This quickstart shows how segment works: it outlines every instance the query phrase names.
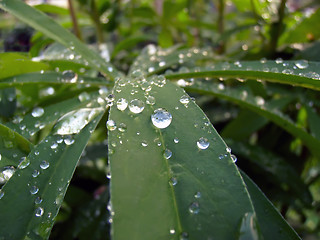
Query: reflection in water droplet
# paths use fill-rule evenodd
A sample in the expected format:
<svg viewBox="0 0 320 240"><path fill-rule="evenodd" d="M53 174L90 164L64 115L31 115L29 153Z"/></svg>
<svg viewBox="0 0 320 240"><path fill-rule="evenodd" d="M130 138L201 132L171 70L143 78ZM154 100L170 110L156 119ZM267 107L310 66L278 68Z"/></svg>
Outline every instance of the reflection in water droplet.
<svg viewBox="0 0 320 240"><path fill-rule="evenodd" d="M44 113L44 109L40 107L37 107L33 109L32 113L31 113L33 117L41 117Z"/></svg>
<svg viewBox="0 0 320 240"><path fill-rule="evenodd" d="M38 207L35 211L35 216L38 217L42 216L44 212L44 209L40 207Z"/></svg>
<svg viewBox="0 0 320 240"><path fill-rule="evenodd" d="M306 69L309 65L308 61L306 60L297 60L296 62L295 60L295 65L300 69Z"/></svg>
<svg viewBox="0 0 320 240"><path fill-rule="evenodd" d="M117 104L117 109L121 111L123 111L127 108L128 104L128 101L124 98L120 98L120 100L119 98L117 102L116 106Z"/></svg>
<svg viewBox="0 0 320 240"><path fill-rule="evenodd" d="M142 112L143 111L145 106L144 102L138 99L135 99L131 101L129 105L129 110L133 113L137 114Z"/></svg>
<svg viewBox="0 0 320 240"><path fill-rule="evenodd" d="M39 189L37 186L32 186L30 190L30 193L33 195L37 193L38 193Z"/></svg>
<svg viewBox="0 0 320 240"><path fill-rule="evenodd" d="M200 206L198 202L192 202L189 207L189 212L193 214L198 214L200 211Z"/></svg>
<svg viewBox="0 0 320 240"><path fill-rule="evenodd" d="M159 108L154 111L155 112L151 115L151 119L154 126L161 129L167 128L170 125L172 121L172 115L166 110L162 108Z"/></svg>
<svg viewBox="0 0 320 240"><path fill-rule="evenodd" d="M163 154L164 158L169 159L172 157L172 151L168 149L165 149Z"/></svg>
<svg viewBox="0 0 320 240"><path fill-rule="evenodd" d="M201 137L197 142L197 147L202 150L204 150L208 148L210 144L207 138Z"/></svg>
<svg viewBox="0 0 320 240"><path fill-rule="evenodd" d="M43 160L40 164L40 168L43 169L47 169L49 166L50 165L49 162L48 162L44 160L44 162Z"/></svg>

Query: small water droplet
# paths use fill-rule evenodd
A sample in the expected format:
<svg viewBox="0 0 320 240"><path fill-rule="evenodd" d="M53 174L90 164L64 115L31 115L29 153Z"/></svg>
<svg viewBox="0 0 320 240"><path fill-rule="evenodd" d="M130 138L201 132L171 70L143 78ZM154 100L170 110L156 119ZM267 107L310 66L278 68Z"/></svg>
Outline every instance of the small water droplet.
<svg viewBox="0 0 320 240"><path fill-rule="evenodd" d="M226 147L226 151L229 153L231 153L231 151L232 151L230 147Z"/></svg>
<svg viewBox="0 0 320 240"><path fill-rule="evenodd" d="M37 107L33 109L31 114L32 114L33 117L41 117L44 113L44 109L40 107Z"/></svg>
<svg viewBox="0 0 320 240"><path fill-rule="evenodd" d="M178 144L176 143L179 143L179 138L175 137L177 138L174 138L173 142L174 140L174 143Z"/></svg>
<svg viewBox="0 0 320 240"><path fill-rule="evenodd" d="M137 114L142 112L143 111L145 106L144 102L138 99L135 99L131 101L129 105L129 110L133 113Z"/></svg>
<svg viewBox="0 0 320 240"><path fill-rule="evenodd" d="M194 197L198 199L201 198L201 192L196 192L194 196Z"/></svg>
<svg viewBox="0 0 320 240"><path fill-rule="evenodd" d="M35 216L37 217L41 217L43 215L44 211L44 209L40 207L38 207L35 211Z"/></svg>
<svg viewBox="0 0 320 240"><path fill-rule="evenodd" d="M185 105L189 105L188 104L190 100L188 96L185 95L181 97L179 101L181 101L179 102Z"/></svg>
<svg viewBox="0 0 320 240"><path fill-rule="evenodd" d="M197 142L197 147L202 150L204 150L208 148L210 144L207 138L201 137Z"/></svg>
<svg viewBox="0 0 320 240"><path fill-rule="evenodd" d="M4 195L4 193L1 189L0 191L0 199L2 199Z"/></svg>
<svg viewBox="0 0 320 240"><path fill-rule="evenodd" d="M298 60L294 62L296 66L300 69L306 69L309 65L308 61L306 60Z"/></svg>
<svg viewBox="0 0 320 240"><path fill-rule="evenodd" d="M55 142L54 141L50 147L52 149L56 149L58 146L59 145Z"/></svg>
<svg viewBox="0 0 320 240"><path fill-rule="evenodd" d="M278 58L274 61L278 64L279 64L283 63L283 59L282 58Z"/></svg>
<svg viewBox="0 0 320 240"><path fill-rule="evenodd" d="M28 158L24 157L23 156L18 167L19 169L23 169L27 167L28 165L29 167L30 161Z"/></svg>
<svg viewBox="0 0 320 240"><path fill-rule="evenodd" d="M127 128L126 124L122 123L120 123L118 127L118 129L120 132L124 132L128 129Z"/></svg>
<svg viewBox="0 0 320 240"><path fill-rule="evenodd" d="M173 186L177 185L178 181L176 177L171 177L169 183Z"/></svg>
<svg viewBox="0 0 320 240"><path fill-rule="evenodd" d="M193 214L198 214L200 211L200 206L198 202L192 202L189 207L189 212Z"/></svg>
<svg viewBox="0 0 320 240"><path fill-rule="evenodd" d="M118 110L123 111L127 108L128 104L128 101L124 98L120 98L119 100L118 98L117 104L116 102L117 108Z"/></svg>
<svg viewBox="0 0 320 240"><path fill-rule="evenodd" d="M166 110L162 108L159 108L154 111L155 112L151 115L151 119L154 126L161 129L167 128L170 125L172 121L172 115Z"/></svg>
<svg viewBox="0 0 320 240"><path fill-rule="evenodd" d="M78 97L79 101L82 102L90 100L90 95L86 92L82 92Z"/></svg>
<svg viewBox="0 0 320 240"><path fill-rule="evenodd" d="M64 143L67 145L72 145L73 144L75 140L70 137L68 137L64 139Z"/></svg>
<svg viewBox="0 0 320 240"><path fill-rule="evenodd" d="M230 155L233 162L235 163L237 161L237 157L233 154Z"/></svg>
<svg viewBox="0 0 320 240"><path fill-rule="evenodd" d="M76 83L77 79L78 79L78 75L72 71L71 70L67 70L63 72L62 71L62 76L64 81L72 83Z"/></svg>
<svg viewBox="0 0 320 240"><path fill-rule="evenodd" d="M165 61L161 61L160 63L159 61L159 67L162 67L166 65Z"/></svg>
<svg viewBox="0 0 320 240"><path fill-rule="evenodd" d="M172 157L172 151L168 149L165 149L163 154L164 158L169 159Z"/></svg>
<svg viewBox="0 0 320 240"><path fill-rule="evenodd" d="M116 124L114 120L108 120L106 123L107 129L111 131L115 130L116 128Z"/></svg>
<svg viewBox="0 0 320 240"><path fill-rule="evenodd" d="M175 229L170 229L169 231L170 235L174 235L175 233Z"/></svg>
<svg viewBox="0 0 320 240"><path fill-rule="evenodd" d="M146 99L146 103L150 105L154 105L155 103L155 98L152 96L148 96Z"/></svg>
<svg viewBox="0 0 320 240"><path fill-rule="evenodd" d="M40 163L40 168L43 169L47 169L49 166L50 165L49 162L48 162L44 160Z"/></svg>
<svg viewBox="0 0 320 240"><path fill-rule="evenodd" d="M38 170L34 170L32 174L32 175L34 178L38 176L40 173Z"/></svg>
<svg viewBox="0 0 320 240"><path fill-rule="evenodd" d="M180 239L178 240L189 240L189 236L187 232L182 232L180 235Z"/></svg>
<svg viewBox="0 0 320 240"><path fill-rule="evenodd" d="M37 197L34 202L36 203L34 204L40 204L42 201L43 200L39 197Z"/></svg>
<svg viewBox="0 0 320 240"><path fill-rule="evenodd" d="M39 190L40 189L36 186L32 186L30 189L30 193L33 195L37 194Z"/></svg>
<svg viewBox="0 0 320 240"><path fill-rule="evenodd" d="M145 140L141 142L141 144L143 147L147 147L148 145L147 140L146 142Z"/></svg>

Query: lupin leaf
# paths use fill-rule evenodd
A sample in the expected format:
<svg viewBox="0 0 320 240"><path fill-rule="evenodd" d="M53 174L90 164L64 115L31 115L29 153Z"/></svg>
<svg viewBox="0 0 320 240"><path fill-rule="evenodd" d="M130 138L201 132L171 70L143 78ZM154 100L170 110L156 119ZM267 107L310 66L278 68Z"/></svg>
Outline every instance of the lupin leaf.
<svg viewBox="0 0 320 240"><path fill-rule="evenodd" d="M200 81L195 81L195 82L192 86L188 86L186 89L190 91L208 95L218 96L218 97L232 102L248 109L268 119L276 124L294 136L301 139L303 142L315 156L320 156L320 150L318 146L320 145L320 141L307 132L306 130L296 125L291 119L276 108L270 106L262 97L253 96L250 92L245 89L230 88L225 86L222 83L218 84L206 81Z"/></svg>
<svg viewBox="0 0 320 240"><path fill-rule="evenodd" d="M0 124L0 167L11 166L17 167L22 158L28 155L28 154L31 150L33 146L33 144L29 142L29 141L19 134L6 126L2 124Z"/></svg>
<svg viewBox="0 0 320 240"><path fill-rule="evenodd" d="M101 112L97 114L91 122L86 126L76 135L56 135L50 134L35 147L28 156L25 161L24 167L18 168L14 174L1 190L0 209L1 215L0 224L1 226L0 239L47 239L49 235L62 202L67 188L81 154L104 111L101 107Z"/></svg>
<svg viewBox="0 0 320 240"><path fill-rule="evenodd" d="M241 170L241 174L246 184L254 206L256 212L257 218L264 240L285 239L296 240L300 239L296 232L292 229L281 215L273 205L267 198L254 182Z"/></svg>
<svg viewBox="0 0 320 240"><path fill-rule="evenodd" d="M274 61L255 61L228 63L219 63L215 64L211 67L205 68L201 68L184 73L178 73L166 74L167 79L201 78L236 78L246 80L262 80L279 83L308 88L316 90L320 90L320 71L319 73L320 62L309 62L305 60L289 61L278 60Z"/></svg>
<svg viewBox="0 0 320 240"><path fill-rule="evenodd" d="M46 15L42 12L28 5L22 1L18 0L2 0L0 3L0 8L4 9L24 22L33 27L37 30L43 33L49 37L76 52L84 59L89 63L91 67L100 71L105 74L105 76L113 80L117 75L117 71L113 68L111 64L106 62L98 53L89 49L86 44L83 43L78 39L70 32L57 23L51 18Z"/></svg>
<svg viewBox="0 0 320 240"><path fill-rule="evenodd" d="M239 173L232 159L227 147L201 110L189 97L183 90L160 76L156 76L147 82L135 79L117 82L115 88L115 103L111 108L108 125L109 129L109 136L108 140L111 171L112 234L114 240L127 239L177 239L181 238L198 239L207 239L211 237L222 239L235 239L238 233L238 226L245 213L254 211ZM164 116L163 122L152 124L157 118L150 118L156 109L160 118ZM171 112L172 120L171 125L164 127L169 122ZM140 109L141 104L145 106L143 111L139 113ZM126 109L126 100L130 105Z"/></svg>

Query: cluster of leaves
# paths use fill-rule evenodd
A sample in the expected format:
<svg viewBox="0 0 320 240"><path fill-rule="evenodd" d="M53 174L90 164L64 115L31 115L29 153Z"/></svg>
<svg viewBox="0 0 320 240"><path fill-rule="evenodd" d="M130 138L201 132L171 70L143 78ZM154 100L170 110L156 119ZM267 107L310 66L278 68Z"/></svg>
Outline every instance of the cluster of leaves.
<svg viewBox="0 0 320 240"><path fill-rule="evenodd" d="M0 185L0 239L159 239L297 239L301 236L320 237L319 201L320 152L319 107L320 74L319 51L319 4L312 1L304 2L305 6L295 6L289 1L274 2L253 0L226 2L222 0L210 1L131 1L124 3L120 1L87 0L69 1L69 9L43 4L31 7L20 0L0 0L0 7L38 31L34 33L29 41L16 41L15 48L10 49L14 41L4 41L3 48L8 51L28 50L28 53L8 52L0 54ZM5 14L1 23L8 26L16 21ZM24 39L30 36L30 29L24 34L20 35L21 28L15 35ZM66 29L72 27L77 37ZM58 23L47 15L57 16ZM97 43L90 47L83 42ZM82 11L75 14L74 7Z"/></svg>

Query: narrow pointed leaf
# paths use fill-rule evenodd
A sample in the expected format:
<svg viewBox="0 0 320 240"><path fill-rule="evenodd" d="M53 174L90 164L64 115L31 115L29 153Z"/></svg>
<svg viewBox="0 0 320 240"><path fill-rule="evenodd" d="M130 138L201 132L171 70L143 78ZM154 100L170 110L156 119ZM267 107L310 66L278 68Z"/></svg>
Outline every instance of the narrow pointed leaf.
<svg viewBox="0 0 320 240"><path fill-rule="evenodd" d="M273 205L258 187L245 173L241 171L241 174L246 184L254 206L256 212L257 218L264 240L285 239L291 240L300 239L300 238L297 234L288 224Z"/></svg>
<svg viewBox="0 0 320 240"><path fill-rule="evenodd" d="M5 239L47 239L49 235L57 214L62 202L67 188L81 154L98 122L102 115L103 109L100 114L86 126L76 135L69 135L63 136L51 134L47 137L31 151L26 160L28 163L26 167L17 169L15 173L1 190L3 196L0 200L0 209L1 215L0 224L2 229L0 233L0 238Z"/></svg>
<svg viewBox="0 0 320 240"><path fill-rule="evenodd" d="M113 239L177 239L189 236L189 239L234 239L238 234L238 227L245 213L254 211L238 171L224 143L201 110L189 97L183 90L160 76L150 79L151 88L144 92L147 82L135 80L126 83L123 79L115 85L115 103L111 108L108 125L109 129L109 156L111 167L111 197L113 221L112 225ZM164 117L164 122L157 123L157 117ZM129 110L125 105L126 100L129 104ZM170 113L173 118L169 125ZM145 109L139 113L141 109L142 104ZM152 121L150 116L156 113Z"/></svg>
<svg viewBox="0 0 320 240"><path fill-rule="evenodd" d="M195 71L191 71L187 73L174 73L165 75L169 79L198 78L206 77L219 78L236 78L252 80L261 80L304 87L316 90L320 90L320 70L319 72L320 62L309 62L305 60L289 61L278 60L276 61L258 61L227 63L217 63L211 67L198 69Z"/></svg>
<svg viewBox="0 0 320 240"><path fill-rule="evenodd" d="M207 94L215 96L232 102L248 109L268 119L276 124L294 136L301 139L303 142L315 156L320 156L320 150L318 146L320 145L320 141L307 132L306 130L296 125L290 118L274 107L270 107L268 103L264 99L260 97L254 96L248 91L244 89L230 88L226 87L222 84L217 84L205 81L196 81L195 84L187 88L188 90L202 94Z"/></svg>
<svg viewBox="0 0 320 240"><path fill-rule="evenodd" d="M33 146L33 144L29 142L29 141L19 134L6 126L2 124L0 124L0 168L6 166L12 166L17 167L22 158L26 156L29 153Z"/></svg>
<svg viewBox="0 0 320 240"><path fill-rule="evenodd" d="M107 69L113 66L101 58L99 54L91 50L83 43L78 39L70 32L58 24L51 18L46 15L42 12L28 5L20 0L2 0L0 3L0 7L34 28L39 31L56 41L80 54L82 58L86 60L90 65L91 67L96 69L100 71L113 80L116 75L116 70L112 68L114 70Z"/></svg>

